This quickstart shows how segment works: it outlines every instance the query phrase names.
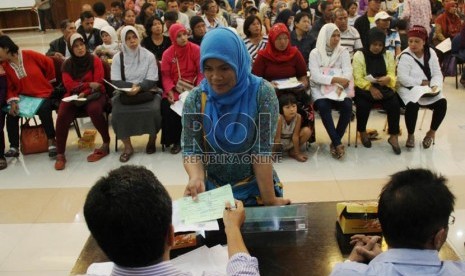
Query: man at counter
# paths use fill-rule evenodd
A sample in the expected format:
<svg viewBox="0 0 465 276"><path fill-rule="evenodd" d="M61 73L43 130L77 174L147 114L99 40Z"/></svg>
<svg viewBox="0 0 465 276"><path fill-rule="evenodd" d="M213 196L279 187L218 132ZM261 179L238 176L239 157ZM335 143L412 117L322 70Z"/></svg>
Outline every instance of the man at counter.
<svg viewBox="0 0 465 276"><path fill-rule="evenodd" d="M335 276L340 275L445 275L465 275L465 263L458 261L440 261L438 254L439 250L446 241L450 223L454 224L455 218L451 214L454 209L455 197L447 187L445 178L425 169L409 169L392 175L389 182L384 186L379 199L378 214L384 237L389 248L386 252L382 252L378 243L380 236L353 235L352 242L355 246L349 257L345 262L336 265L331 275Z"/></svg>
<svg viewBox="0 0 465 276"><path fill-rule="evenodd" d="M141 166L123 166L109 172L108 176L102 177L91 189L87 196L84 208L84 214L89 230L102 250L115 265L111 275L192 275L191 273L178 271L169 261L170 250L174 243L174 229L172 223L172 201L167 191L152 172ZM231 208L227 203L223 216L228 246L229 261L226 269L227 275L259 275L258 262L256 258L250 256L242 238L240 228L245 219L245 212L242 202L236 200L236 208Z"/></svg>

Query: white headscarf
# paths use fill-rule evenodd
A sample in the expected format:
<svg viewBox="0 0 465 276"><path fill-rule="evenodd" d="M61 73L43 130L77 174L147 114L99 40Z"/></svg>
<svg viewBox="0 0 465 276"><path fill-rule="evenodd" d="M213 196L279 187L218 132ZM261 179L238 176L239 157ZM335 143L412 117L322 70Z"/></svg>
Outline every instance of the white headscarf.
<svg viewBox="0 0 465 276"><path fill-rule="evenodd" d="M336 30L340 32L337 26L333 23L328 23L323 26L320 31L316 43L316 47L320 55L321 61L321 65L324 67L331 67L336 61L338 59L344 48L341 45L341 40L335 48L331 50L329 46L331 37Z"/></svg>
<svg viewBox="0 0 465 276"><path fill-rule="evenodd" d="M140 46L140 38L139 34L136 29L132 26L124 26L121 32L122 48L121 46L124 57L124 64L126 81L134 83L139 83L148 78L147 73L149 66L156 66L154 59L153 54L146 49ZM132 31L139 39L139 43L137 48L133 50L128 47L126 43L126 36L129 31ZM150 79L156 80L158 76L150 76L149 80Z"/></svg>
<svg viewBox="0 0 465 276"><path fill-rule="evenodd" d="M112 26L103 26L100 31L100 35L102 35L102 32L106 32L111 37L112 43L111 45L117 45L118 41L117 34L115 30Z"/></svg>

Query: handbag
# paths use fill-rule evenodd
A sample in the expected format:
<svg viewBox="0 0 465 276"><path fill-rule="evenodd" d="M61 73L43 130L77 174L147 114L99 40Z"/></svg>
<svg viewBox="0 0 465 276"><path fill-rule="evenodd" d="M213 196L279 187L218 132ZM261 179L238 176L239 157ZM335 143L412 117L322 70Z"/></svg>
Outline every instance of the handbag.
<svg viewBox="0 0 465 276"><path fill-rule="evenodd" d="M46 152L48 151L48 139L44 129L42 125L37 123L34 118L35 125L29 125L29 119L27 119L25 123L21 127L21 132L20 141L21 145L20 148L23 155Z"/></svg>
<svg viewBox="0 0 465 276"><path fill-rule="evenodd" d="M176 61L178 73L178 80L175 87L176 91L180 93L191 91L195 86L194 84L196 79L196 76L192 82L182 79L180 70L179 63L177 58L176 56Z"/></svg>
<svg viewBox="0 0 465 276"><path fill-rule="evenodd" d="M152 101L155 97L155 94L151 91L141 91L135 95L131 96L128 95L124 92L119 95L119 99L122 105L136 105ZM124 69L124 59L123 52L120 52L120 63L121 77L123 81L126 81Z"/></svg>

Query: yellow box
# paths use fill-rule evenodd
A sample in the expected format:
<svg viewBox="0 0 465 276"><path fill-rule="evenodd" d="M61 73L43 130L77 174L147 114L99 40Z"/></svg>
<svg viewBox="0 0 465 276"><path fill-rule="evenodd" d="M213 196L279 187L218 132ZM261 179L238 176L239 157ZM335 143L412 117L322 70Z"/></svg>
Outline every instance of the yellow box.
<svg viewBox="0 0 465 276"><path fill-rule="evenodd" d="M81 137L78 142L78 146L80 149L87 148L94 148L95 144L95 140L97 132L96 130L92 129L86 129Z"/></svg>
<svg viewBox="0 0 465 276"><path fill-rule="evenodd" d="M337 204L337 220L344 234L369 233L381 233L382 231L378 219L378 202L341 202Z"/></svg>

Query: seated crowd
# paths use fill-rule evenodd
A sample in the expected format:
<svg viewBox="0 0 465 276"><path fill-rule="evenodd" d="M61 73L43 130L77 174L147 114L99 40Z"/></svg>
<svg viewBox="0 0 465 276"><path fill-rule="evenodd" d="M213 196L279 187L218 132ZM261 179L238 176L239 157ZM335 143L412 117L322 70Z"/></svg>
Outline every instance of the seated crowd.
<svg viewBox="0 0 465 276"><path fill-rule="evenodd" d="M182 118L169 107L184 98L181 94L199 85L204 77L200 63L200 50L205 34L220 27L227 27L235 31L245 45L250 56L252 73L270 82L273 86L277 97L285 97L280 108L282 115L278 121L278 133L275 137L274 151L288 151L290 156L300 161L306 161L307 157L301 150L305 143L314 139L314 110L318 112L331 142L330 151L333 157L340 159L346 154L341 141L351 120L353 103L356 108L357 130L364 147L372 147L366 128L371 108L381 106L387 113L390 137L388 141L396 155L401 153L398 139L400 108L405 107L408 136L405 147L415 147L414 131L419 108L424 107L434 110L430 129L423 140L423 147L428 148L434 143L435 135L446 113L447 105L442 89L441 56L429 46L448 38L454 39L464 32L457 3L450 1L444 4L443 13L437 16L434 32L428 26L412 25L411 15L402 15L402 2L393 7L381 6L381 0L341 1L293 2L240 0L236 1L214 0L197 1L189 0L143 1L112 1L108 17L105 5L101 2L83 5L80 17L76 22L65 20L60 24L62 36L51 42L46 56L33 51L20 49L7 35L0 36L0 84L1 106L8 105L10 110L0 118L3 127L5 115L10 148L6 153L4 138L0 139L0 170L7 167L6 157L17 157L19 153L19 119L18 100L21 95L42 98L44 102L37 112L48 138L50 157L58 156L54 167L59 170L65 169L66 159L64 155L68 127L78 114L87 114L103 138L103 145L88 157L89 162L97 161L109 154L108 120L104 115L112 107L112 124L117 139L123 140L124 148L119 160L127 163L134 151L129 137L136 135L149 134L146 153L156 152L155 142L158 131L162 130L161 141L163 148L171 147L170 152L177 155L181 150ZM55 79L62 79L66 91L63 96L76 95L80 98L87 98L87 104L61 103L57 112L56 135L52 115L51 97ZM281 89L275 81L295 77L300 84L297 88ZM105 78L119 88L114 93L103 83ZM341 114L336 125L331 113L334 108ZM52 65L58 60L64 64L60 72ZM362 4L365 11L360 16L355 13ZM436 16L428 9L432 19Z"/></svg>

